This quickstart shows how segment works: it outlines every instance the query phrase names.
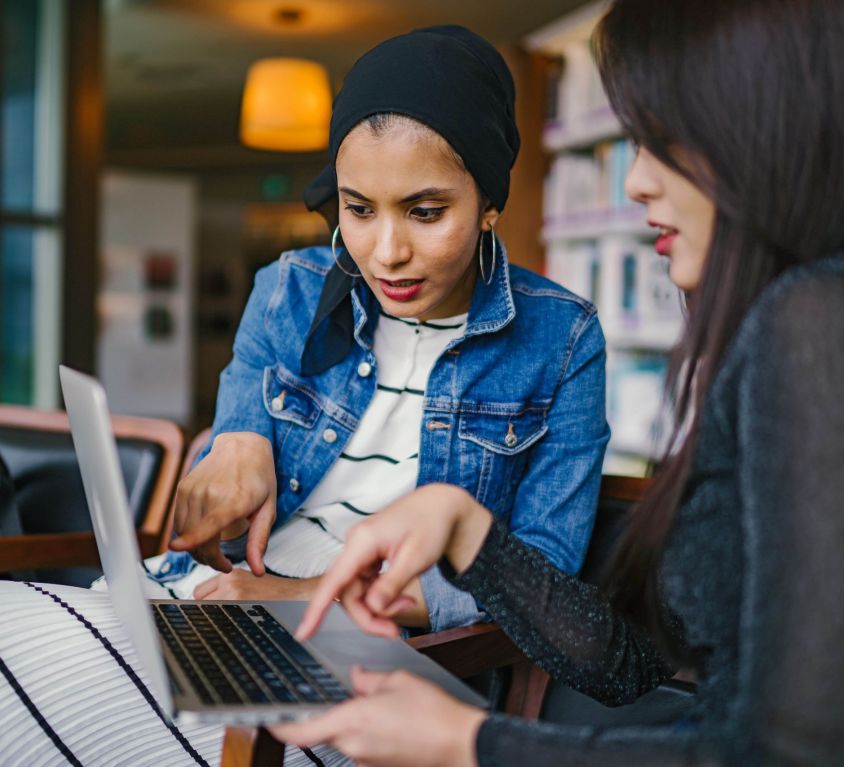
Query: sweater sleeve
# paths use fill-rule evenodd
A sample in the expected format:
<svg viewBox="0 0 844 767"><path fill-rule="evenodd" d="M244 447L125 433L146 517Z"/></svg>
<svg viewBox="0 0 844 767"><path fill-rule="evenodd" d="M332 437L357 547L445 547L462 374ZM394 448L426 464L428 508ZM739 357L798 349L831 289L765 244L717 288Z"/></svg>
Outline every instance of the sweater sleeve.
<svg viewBox="0 0 844 767"><path fill-rule="evenodd" d="M498 521L492 527L475 561L465 572L454 579L455 584L473 594L525 654L554 677L607 705L620 705L631 702L674 673L644 632L615 613L606 597L599 589L557 569L539 552L521 541Z"/></svg>
<svg viewBox="0 0 844 767"><path fill-rule="evenodd" d="M493 525L473 565L453 580L483 601L489 613L525 654L553 676L608 705L619 705L631 702L673 674L645 633L616 614L600 590L554 568L540 553L520 541L499 523ZM619 727L579 726L534 722L493 714L486 719L478 734L476 749L480 767L523 763L538 767L556 767L560 765L600 765L608 767L644 764L655 767L696 763L688 760L702 753L693 728L679 726L643 727ZM447 564L439 565L446 575L454 576Z"/></svg>

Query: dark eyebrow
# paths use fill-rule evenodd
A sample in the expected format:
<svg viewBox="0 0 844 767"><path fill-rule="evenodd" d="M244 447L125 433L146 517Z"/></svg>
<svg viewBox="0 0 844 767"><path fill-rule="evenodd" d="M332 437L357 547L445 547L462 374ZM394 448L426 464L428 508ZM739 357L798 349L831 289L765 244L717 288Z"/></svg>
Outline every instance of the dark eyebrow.
<svg viewBox="0 0 844 767"><path fill-rule="evenodd" d="M455 191L452 189L430 187L419 191L407 196L400 201L401 204L411 203L424 198L437 198L447 196ZM371 200L362 194L348 187L339 187L339 191L367 203L372 203Z"/></svg>
<svg viewBox="0 0 844 767"><path fill-rule="evenodd" d="M339 187L339 191L356 198L364 202L369 203L373 203L370 199L366 197L362 194L350 188L346 187Z"/></svg>
<svg viewBox="0 0 844 767"><path fill-rule="evenodd" d="M453 189L449 189L430 187L407 196L400 201L402 203L410 203L425 198L440 198L446 196L455 191Z"/></svg>

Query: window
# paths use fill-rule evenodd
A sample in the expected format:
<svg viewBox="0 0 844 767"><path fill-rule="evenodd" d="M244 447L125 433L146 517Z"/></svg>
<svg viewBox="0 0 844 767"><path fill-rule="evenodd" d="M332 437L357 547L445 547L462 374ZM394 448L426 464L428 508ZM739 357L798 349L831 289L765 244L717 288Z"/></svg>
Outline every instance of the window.
<svg viewBox="0 0 844 767"><path fill-rule="evenodd" d="M61 344L62 248L63 219L62 200L64 90L62 63L64 59L65 4L54 0L5 0L0 7L0 401L49 407L58 405L57 372Z"/></svg>

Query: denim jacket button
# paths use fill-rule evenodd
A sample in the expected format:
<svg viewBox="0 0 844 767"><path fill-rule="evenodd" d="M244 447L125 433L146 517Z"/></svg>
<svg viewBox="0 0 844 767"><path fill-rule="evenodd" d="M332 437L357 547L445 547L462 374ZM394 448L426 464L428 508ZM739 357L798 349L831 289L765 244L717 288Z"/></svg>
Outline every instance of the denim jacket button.
<svg viewBox="0 0 844 767"><path fill-rule="evenodd" d="M511 447L515 446L518 440L517 436L511 432L506 435L504 439L505 444L507 447Z"/></svg>
<svg viewBox="0 0 844 767"><path fill-rule="evenodd" d="M370 363L363 361L365 362L361 362L357 368L358 375L364 378L368 377L372 371L372 367Z"/></svg>
<svg viewBox="0 0 844 767"><path fill-rule="evenodd" d="M291 491L295 493L299 492L300 486L299 481L295 478L291 478L289 482L289 486Z"/></svg>
<svg viewBox="0 0 844 767"><path fill-rule="evenodd" d="M271 402L271 406L273 411L278 412L282 410L284 406L284 401L283 397L274 397Z"/></svg>
<svg viewBox="0 0 844 767"><path fill-rule="evenodd" d="M336 441L337 437L337 432L329 428L324 430L322 437L325 442L330 444Z"/></svg>

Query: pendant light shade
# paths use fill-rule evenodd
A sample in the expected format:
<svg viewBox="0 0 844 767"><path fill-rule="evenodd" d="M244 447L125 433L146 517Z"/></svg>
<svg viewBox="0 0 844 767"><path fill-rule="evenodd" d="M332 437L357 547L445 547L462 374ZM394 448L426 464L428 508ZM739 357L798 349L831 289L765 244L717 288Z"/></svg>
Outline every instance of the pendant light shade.
<svg viewBox="0 0 844 767"><path fill-rule="evenodd" d="M251 65L247 76L241 108L240 137L243 144L255 148L282 151L311 151L325 149L327 145L332 98L327 72L322 65L312 61L290 58L271 58L257 61Z"/></svg>

